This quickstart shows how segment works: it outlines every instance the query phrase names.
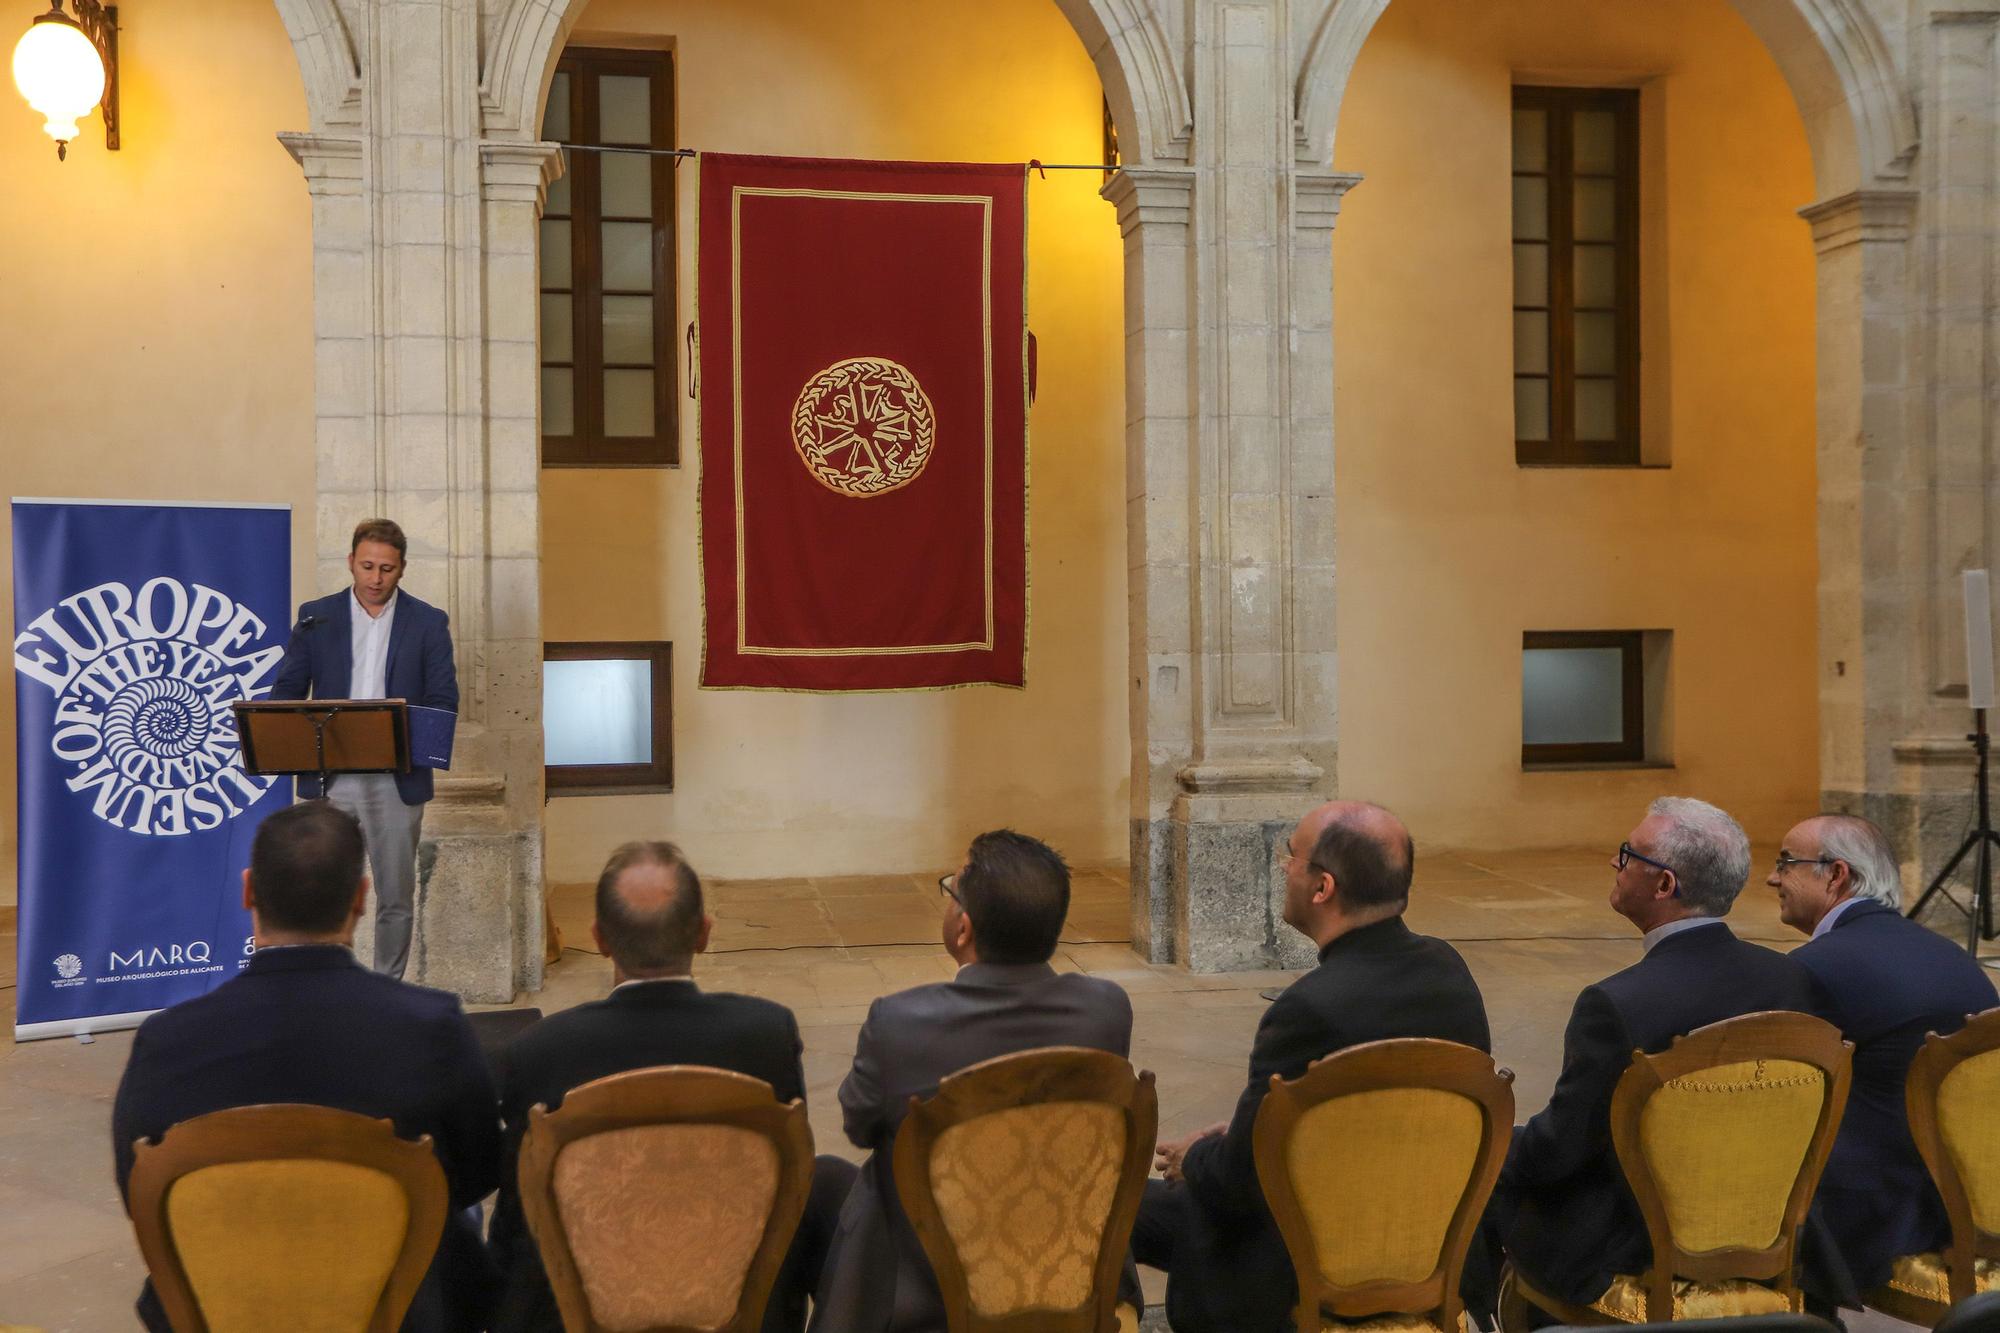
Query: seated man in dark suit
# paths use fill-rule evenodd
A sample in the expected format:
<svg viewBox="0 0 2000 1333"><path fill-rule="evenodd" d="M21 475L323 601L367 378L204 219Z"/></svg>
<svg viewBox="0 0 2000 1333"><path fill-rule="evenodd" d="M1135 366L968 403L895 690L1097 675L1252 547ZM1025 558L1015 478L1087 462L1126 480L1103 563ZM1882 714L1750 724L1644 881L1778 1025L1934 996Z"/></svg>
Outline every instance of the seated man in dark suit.
<svg viewBox="0 0 2000 1333"><path fill-rule="evenodd" d="M1126 993L1112 982L1075 973L1059 974L1050 965L1066 917L1070 894L1069 871L1059 854L1035 839L1005 829L973 839L962 871L940 884L946 899L942 924L944 947L960 966L954 980L890 994L874 1002L859 1034L853 1066L839 1092L848 1139L872 1153L842 1210L814 1315L815 1333L877 1333L943 1329L944 1314L936 1279L897 1200L891 1170L893 1138L912 1096L929 1097L946 1076L987 1059L1044 1046L1083 1046L1128 1056L1133 1011Z"/></svg>
<svg viewBox="0 0 2000 1333"><path fill-rule="evenodd" d="M505 1128L504 1169L490 1234L493 1251L506 1276L494 1333L561 1333L562 1322L536 1246L522 1213L516 1166L531 1107L558 1108L571 1088L615 1073L663 1065L700 1065L742 1073L769 1083L780 1102L805 1098L800 1035L793 1013L777 1003L749 996L700 990L692 976L692 957L706 950L712 928L697 874L671 842L627 843L613 852L597 881L593 941L614 964L611 995L549 1016L509 1043L496 1063ZM769 1301L763 1327L769 1331L803 1329L806 1297L823 1260L833 1218L856 1171L852 1164L824 1156L818 1160L809 1206Z"/></svg>
<svg viewBox="0 0 2000 1333"><path fill-rule="evenodd" d="M1856 816L1824 815L1800 823L1787 834L1768 884L1777 890L1782 920L1811 938L1790 955L1812 975L1817 1011L1854 1043L1853 1074L1846 1109L1814 1202L1863 1291L1887 1282L1896 1256L1942 1249L1950 1235L1941 1200L1909 1132L1903 1091L1909 1067L1928 1032L1949 1033L1998 1002L1991 978L1969 953L1900 914L1900 876L1894 851L1878 827Z"/></svg>
<svg viewBox="0 0 2000 1333"><path fill-rule="evenodd" d="M1770 1010L1812 1011L1811 987L1805 969L1789 957L1737 939L1722 921L1749 876L1750 841L1733 818L1708 803L1682 797L1657 799L1616 856L1610 906L1643 933L1642 960L1580 992L1565 1033L1562 1068L1548 1106L1517 1131L1483 1229L1487 1244L1469 1259L1465 1285L1468 1307L1490 1315L1497 1278L1496 1240L1538 1288L1584 1306L1603 1296L1615 1274L1640 1274L1651 1260L1647 1231L1614 1152L1608 1120L1612 1094L1635 1049L1654 1054L1696 1028L1741 1015Z"/></svg>
<svg viewBox="0 0 2000 1333"><path fill-rule="evenodd" d="M448 1183L452 1208L434 1261L404 1323L405 1331L483 1329L494 1283L475 1225L464 1213L493 1189L498 1179L499 1129L492 1081L456 996L398 981L360 966L348 948L367 897L362 832L353 816L323 801L310 801L273 813L258 827L242 892L252 918L256 950L243 972L206 995L159 1012L138 1029L113 1108L113 1145L118 1187L126 1192L138 1138L156 1139L177 1123L216 1110L267 1103L315 1104L391 1120L402 1138L430 1136ZM139 1301L146 1327L164 1333L169 1325L148 1283Z"/></svg>
<svg viewBox="0 0 2000 1333"><path fill-rule="evenodd" d="M1359 1043L1402 1037L1439 1038L1490 1051L1490 1036L1481 994L1463 960L1448 943L1413 933L1402 920L1413 876L1413 842L1400 820L1381 806L1335 801L1310 811L1290 834L1285 856L1285 922L1318 944L1320 964L1286 989L1263 1015L1251 1051L1249 1078L1231 1119L1156 1149L1165 1181L1149 1181L1133 1238L1137 1261L1168 1272L1167 1313L1175 1333L1276 1333L1289 1328L1298 1290L1291 1264L1260 1188L1253 1156L1253 1126L1273 1074L1296 1079L1316 1060Z"/></svg>

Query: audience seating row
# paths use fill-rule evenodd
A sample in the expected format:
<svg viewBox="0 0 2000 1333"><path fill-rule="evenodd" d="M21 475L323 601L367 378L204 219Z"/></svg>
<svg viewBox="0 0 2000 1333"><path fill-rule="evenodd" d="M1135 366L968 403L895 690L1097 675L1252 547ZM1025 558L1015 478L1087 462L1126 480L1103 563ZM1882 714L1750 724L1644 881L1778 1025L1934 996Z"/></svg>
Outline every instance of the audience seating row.
<svg viewBox="0 0 2000 1333"><path fill-rule="evenodd" d="M739 1074L684 1066L630 1071L577 1088L557 1111L535 1110L519 1163L524 1207L569 1330L754 1330L808 1194L814 1148L802 1104L777 1104L766 1084ZM201 1115L137 1150L131 1206L141 1250L175 1328L190 1333L268 1328L394 1330L413 1296L444 1222L447 1188L428 1144L398 1140L388 1123L314 1106L256 1106ZM1829 1023L1798 1013L1759 1013L1697 1030L1656 1055L1637 1054L1613 1097L1612 1138L1651 1235L1654 1261L1587 1308L1565 1304L1511 1271L1503 1283L1502 1329L1526 1330L1531 1306L1575 1327L1798 1314L1797 1240L1846 1102L1852 1048ZM1465 1327L1458 1286L1471 1239L1504 1160L1514 1115L1512 1076L1484 1053L1448 1042L1410 1038L1359 1045L1326 1058L1297 1080L1274 1079L1254 1129L1257 1170L1299 1280L1298 1328L1361 1333L1445 1333ZM1055 1047L991 1060L945 1079L932 1099L916 1101L895 1142L897 1190L943 1288L951 1333L1007 1327L1085 1333L1137 1326L1114 1297L1156 1134L1153 1077L1104 1052ZM1910 1124L1952 1218L1947 1252L1906 1257L1869 1305L1935 1327L1952 1307L2000 1284L2000 1008L1947 1037L1930 1036L1908 1079Z"/></svg>

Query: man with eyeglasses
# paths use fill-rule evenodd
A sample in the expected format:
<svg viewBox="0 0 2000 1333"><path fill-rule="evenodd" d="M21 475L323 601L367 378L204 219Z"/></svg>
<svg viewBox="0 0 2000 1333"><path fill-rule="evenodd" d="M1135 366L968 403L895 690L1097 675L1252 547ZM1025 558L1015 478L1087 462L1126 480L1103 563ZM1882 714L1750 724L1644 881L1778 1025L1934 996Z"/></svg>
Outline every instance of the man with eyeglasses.
<svg viewBox="0 0 2000 1333"><path fill-rule="evenodd" d="M1951 1233L1943 1205L1910 1135L1903 1094L1908 1069L1928 1032L1953 1033L1972 1015L1997 1004L1993 981L1968 953L1900 913L1900 871L1893 848L1877 825L1856 816L1827 814L1804 820L1787 834L1767 883L1778 895L1782 921L1811 938L1791 955L1811 973L1819 1012L1854 1043L1853 1074L1846 1109L1816 1197L1816 1207L1831 1230L1857 1286L1866 1291L1889 1280L1896 1256L1941 1250Z"/></svg>
<svg viewBox="0 0 2000 1333"><path fill-rule="evenodd" d="M1129 1056L1132 1004L1121 987L1107 979L1052 968L1070 900L1070 872L1059 853L1037 839L1004 828L972 839L962 870L939 881L942 943L958 968L954 979L885 995L874 1002L858 1035L852 1068L838 1090L844 1129L851 1143L872 1153L841 1207L835 1241L822 1270L812 1325L814 1333L924 1333L944 1327L943 1303L934 1273L898 1201L892 1171L893 1141L913 1097L931 1097L945 1077L982 1061L1044 1046L1079 1046ZM1135 1271L1124 1293L1132 1303L1139 1299Z"/></svg>
<svg viewBox="0 0 2000 1333"><path fill-rule="evenodd" d="M1812 1012L1812 990L1805 968L1782 954L1737 939L1723 921L1750 874L1750 842L1737 822L1717 807L1688 797L1657 799L1614 857L1609 906L1642 933L1641 961L1581 991L1565 1032L1562 1070L1547 1107L1518 1129L1468 1267L1464 1291L1470 1308L1490 1317L1497 1289L1497 1242L1535 1286L1576 1304L1589 1305L1604 1295L1615 1275L1642 1273L1651 1258L1647 1230L1617 1160L1608 1124L1611 1096L1635 1049L1656 1053L1695 1028L1767 1009Z"/></svg>

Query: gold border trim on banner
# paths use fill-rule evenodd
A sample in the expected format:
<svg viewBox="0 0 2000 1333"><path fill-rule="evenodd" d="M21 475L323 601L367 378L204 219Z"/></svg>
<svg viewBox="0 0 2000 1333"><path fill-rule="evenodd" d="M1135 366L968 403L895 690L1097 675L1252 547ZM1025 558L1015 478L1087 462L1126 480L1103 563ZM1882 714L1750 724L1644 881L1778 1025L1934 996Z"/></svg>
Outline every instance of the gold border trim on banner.
<svg viewBox="0 0 2000 1333"><path fill-rule="evenodd" d="M996 618L994 587L994 384L992 330L992 197L828 190L734 185L731 202L731 295L733 451L736 563L737 650L738 654L786 657L828 657L902 655L995 650ZM980 205L982 226L981 321L984 432L983 485L985 641L927 645L788 648L749 645L747 641L747 563L743 469L742 327L741 302L741 211L744 196L840 199L893 202L972 204Z"/></svg>

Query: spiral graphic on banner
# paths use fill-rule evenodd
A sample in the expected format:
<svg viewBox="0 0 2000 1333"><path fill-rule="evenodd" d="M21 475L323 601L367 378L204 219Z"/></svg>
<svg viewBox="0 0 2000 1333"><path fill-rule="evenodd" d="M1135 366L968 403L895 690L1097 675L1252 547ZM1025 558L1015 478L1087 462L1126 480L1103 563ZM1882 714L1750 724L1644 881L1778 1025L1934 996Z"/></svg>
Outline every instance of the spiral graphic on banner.
<svg viewBox="0 0 2000 1333"><path fill-rule="evenodd" d="M264 695L284 648L261 619L216 588L163 576L132 586L115 580L77 591L32 618L16 640L15 667L22 678L45 685L56 695L48 746L64 772L62 784L100 820L135 834L172 837L207 831L247 811L272 787L274 778L244 773L231 703Z"/></svg>
<svg viewBox="0 0 2000 1333"><path fill-rule="evenodd" d="M114 763L134 749L156 758L182 758L200 751L215 723L209 704L191 684L176 677L155 677L135 682L115 695L105 714L104 741Z"/></svg>
<svg viewBox="0 0 2000 1333"><path fill-rule="evenodd" d="M794 444L805 466L822 485L842 495L868 499L898 489L918 477L931 457L935 439L935 415L930 401L912 372L888 358L864 357L839 361L808 380L796 401L792 420Z"/></svg>

